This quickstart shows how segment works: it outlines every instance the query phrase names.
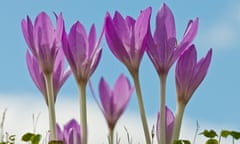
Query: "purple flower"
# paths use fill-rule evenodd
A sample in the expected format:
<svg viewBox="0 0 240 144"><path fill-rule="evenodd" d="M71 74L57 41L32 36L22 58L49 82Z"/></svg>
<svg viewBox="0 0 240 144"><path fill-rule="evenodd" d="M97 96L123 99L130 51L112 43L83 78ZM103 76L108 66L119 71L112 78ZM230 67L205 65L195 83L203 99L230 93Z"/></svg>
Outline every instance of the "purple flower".
<svg viewBox="0 0 240 144"><path fill-rule="evenodd" d="M65 142L63 143L66 144L81 144L81 137L80 130L80 126L76 120L74 119L70 120L66 125L65 124L63 129L62 131L59 125L58 123L57 126L57 130L58 140Z"/></svg>
<svg viewBox="0 0 240 144"><path fill-rule="evenodd" d="M166 114L165 118L166 136L166 144L170 144L173 131L174 123L175 120L174 115L170 109L166 106L165 107L165 116ZM160 143L160 128L159 130L160 126L159 127L160 123L160 113L158 113L156 128L156 131L158 143Z"/></svg>
<svg viewBox="0 0 240 144"><path fill-rule="evenodd" d="M155 67L159 75L167 75L168 72L170 68L183 51L185 49L190 45L194 38L197 32L198 28L198 18L195 20L190 20L184 34L183 38L179 44L180 45L177 44L176 33L175 23L173 14L166 4L164 3L163 5L158 12L156 18L156 29L152 38L152 36L149 27L147 42L148 47L147 51L148 55Z"/></svg>
<svg viewBox="0 0 240 144"><path fill-rule="evenodd" d="M24 18L21 23L22 29L22 30L25 40L31 52L35 58L38 62L41 68L44 73L52 73L54 66L55 60L59 49L61 45L61 40L63 27L64 23L63 21L62 14L61 13L58 17L56 14L56 29L54 29L54 28L51 21L49 17L46 13L42 12L36 17L35 21L33 26L32 22L28 16L26 20Z"/></svg>
<svg viewBox="0 0 240 144"><path fill-rule="evenodd" d="M116 81L112 91L106 81L102 77L99 84L99 90L100 98L102 106L102 110L104 114L106 120L110 129L113 129L117 121L121 115L124 111L127 105L134 90L134 87L131 86L127 78L122 74L121 74Z"/></svg>
<svg viewBox="0 0 240 144"><path fill-rule="evenodd" d="M194 45L191 45L180 57L177 63L175 73L176 84L177 92L177 96L178 102L185 104L188 102L194 92L206 76L211 60L212 54L212 49L209 50L206 56L199 61L197 63L197 54L196 49Z"/></svg>
<svg viewBox="0 0 240 144"><path fill-rule="evenodd" d="M35 57L31 55L29 51L27 50L26 56L26 60L28 68L30 74L32 79L37 87L41 92L44 97L47 104L48 104L48 102L46 86L44 75L42 71L38 62ZM65 63L64 62L64 55L61 49L59 51L56 57L53 73L53 87L54 97L54 101L56 101L57 94L60 89L64 83L71 73L70 69L64 70Z"/></svg>
<svg viewBox="0 0 240 144"><path fill-rule="evenodd" d="M134 70L138 71L141 60L145 51L146 47L144 44L145 39L148 29L150 21L151 12L151 8L149 7L140 13L140 15L136 21L132 17L128 16L124 19L119 12L116 11L114 16L112 19L109 13L107 13L105 20L105 36L109 47L112 52L121 62L125 64L130 71Z"/></svg>
<svg viewBox="0 0 240 144"><path fill-rule="evenodd" d="M68 36L64 29L62 40L63 49L66 57L71 68L74 74L77 81L82 80L87 81L96 69L96 68L99 63L101 57L102 51L99 47L100 42L102 38L103 32L102 33L98 41L96 41L96 30L94 25L92 25L88 36L86 32L86 31L82 24L79 21L72 25L69 35L68 33Z"/></svg>

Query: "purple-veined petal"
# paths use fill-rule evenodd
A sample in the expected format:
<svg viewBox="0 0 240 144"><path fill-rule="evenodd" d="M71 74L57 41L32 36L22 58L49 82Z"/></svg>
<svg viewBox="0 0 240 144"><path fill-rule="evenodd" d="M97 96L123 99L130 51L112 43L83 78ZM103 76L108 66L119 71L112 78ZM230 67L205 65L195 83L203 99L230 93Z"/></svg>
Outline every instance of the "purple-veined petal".
<svg viewBox="0 0 240 144"><path fill-rule="evenodd" d="M151 7L148 8L142 11L140 15L136 21L134 28L135 44L135 48L140 50L141 57L140 55L141 58L143 54L143 51L144 53L146 47L142 47L143 41L146 36L146 35L148 31L150 21L151 11Z"/></svg>
<svg viewBox="0 0 240 144"><path fill-rule="evenodd" d="M145 39L147 35L150 21L151 11L151 7L149 7L141 12L134 26L133 33L131 40L131 45L130 54L132 58L132 64L137 70L138 68L144 53L147 47L146 46L144 42Z"/></svg>
<svg viewBox="0 0 240 144"><path fill-rule="evenodd" d="M129 16L126 17L126 22L128 26L128 27L132 29L134 27L136 20L133 18Z"/></svg>
<svg viewBox="0 0 240 144"><path fill-rule="evenodd" d="M125 49L120 37L119 38L118 34L115 29L115 25L113 24L112 19L108 13L105 19L105 34L106 40L111 51L119 60L125 64L126 60L124 59L129 60L129 56L126 50Z"/></svg>
<svg viewBox="0 0 240 144"><path fill-rule="evenodd" d="M59 15L59 16L56 17L57 22L56 25L56 37L57 43L61 42L64 25L64 22L63 17L61 12Z"/></svg>
<svg viewBox="0 0 240 144"><path fill-rule="evenodd" d="M111 106L110 108L111 103L112 93L110 88L104 79L105 78L101 78L99 85L99 92L101 103L103 107L105 114L110 114L111 112Z"/></svg>
<svg viewBox="0 0 240 144"><path fill-rule="evenodd" d="M202 58L198 63L197 60L197 56L196 49L194 45L191 45L180 57L177 63L175 74L176 76L176 81L177 95L178 101L181 101L186 104L190 99L194 92L200 84L204 78L206 76L209 65L210 65L212 53L212 49L211 48L205 58Z"/></svg>
<svg viewBox="0 0 240 144"><path fill-rule="evenodd" d="M176 40L176 33L174 17L171 11L165 3L164 3L162 7L160 9L157 15L156 20L156 29L154 33L154 40L157 45L157 47L156 51L158 55L157 57L159 57L156 59L159 59L160 71L163 71L163 73L167 73L172 63L169 63L170 59L171 56L174 51L176 44L175 46Z"/></svg>
<svg viewBox="0 0 240 144"><path fill-rule="evenodd" d="M23 34L26 42L28 46L32 52L35 57L37 56L37 52L35 46L34 38L33 29L33 25L29 17L27 15L27 20L26 22L24 18L21 23L22 29Z"/></svg>
<svg viewBox="0 0 240 144"><path fill-rule="evenodd" d="M43 45L48 45L48 47L52 47L51 43L52 44L53 44L54 38L55 37L54 32L54 28L51 21L49 17L45 12L41 12L37 17L34 24L34 30L35 28L36 35L40 41L41 42L38 42L40 46ZM41 36L39 39L39 34L37 34L39 31L40 28L41 30Z"/></svg>
<svg viewBox="0 0 240 144"><path fill-rule="evenodd" d="M180 51L183 51L183 49L187 48L192 42L196 35L198 30L198 23L199 19L197 18L193 21L194 20L190 20L185 31L183 38L180 44L179 43L179 47Z"/></svg>
<svg viewBox="0 0 240 144"><path fill-rule="evenodd" d="M131 35L131 30L134 28L130 26L129 28L129 26L125 20L117 10L115 13L112 21L114 25L116 33L120 39L124 46L129 46L130 44L130 38L132 34Z"/></svg>
<svg viewBox="0 0 240 144"><path fill-rule="evenodd" d="M56 126L57 134L57 136L58 140L63 141L64 141L64 136L62 131L58 123Z"/></svg>
<svg viewBox="0 0 240 144"><path fill-rule="evenodd" d="M185 95L188 90L188 86L193 74L194 66L195 66L197 61L196 56L196 50L194 45L193 45L187 49L180 57L177 63L176 68L176 72L175 76L176 76L177 89L180 91L181 95L181 96Z"/></svg>
<svg viewBox="0 0 240 144"><path fill-rule="evenodd" d="M165 118L166 136L166 144L170 144L173 131L174 123L175 119L174 115L170 109L166 106L165 107L165 116L166 114ZM156 127L156 131L158 143L160 142L160 113L158 112L157 122Z"/></svg>
<svg viewBox="0 0 240 144"><path fill-rule="evenodd" d="M74 54L72 54L75 62L78 63L77 67L77 71L80 71L81 67L79 64L80 63L84 63L87 57L88 45L87 34L85 29L82 24L78 21L72 26L72 27L70 31L68 39L69 43L69 47L72 53L76 53Z"/></svg>
<svg viewBox="0 0 240 144"><path fill-rule="evenodd" d="M67 144L81 144L80 134L79 134L77 130L76 132L76 130L72 128L71 130L70 128L69 134L68 141L67 139Z"/></svg>
<svg viewBox="0 0 240 144"><path fill-rule="evenodd" d="M160 47L165 47L166 43L168 40L169 39L174 38L176 37L176 33L174 17L172 12L165 3L164 3L162 7L160 9L157 14L156 21L156 30L154 34L155 43L156 41Z"/></svg>
<svg viewBox="0 0 240 144"><path fill-rule="evenodd" d="M192 92L191 91L189 95L192 95L193 93L196 89L201 83L205 77L208 71L209 66L211 61L212 55L212 49L210 49L205 57L200 60L196 65L194 69L195 69L193 73L192 80L189 86L189 88Z"/></svg>
<svg viewBox="0 0 240 144"><path fill-rule="evenodd" d="M113 97L114 95L113 103L116 111L120 111L119 112L120 115L124 110L126 107L133 92L134 88L130 86L130 84L127 78L122 74L121 74L116 81L114 86L113 89Z"/></svg>
<svg viewBox="0 0 240 144"><path fill-rule="evenodd" d="M64 142L64 144L81 144L81 139L80 130L80 126L76 120L75 119L71 119L68 123L64 125L63 131L61 131L61 129L59 125L57 123L57 134L62 138L60 139L58 140L63 140Z"/></svg>
<svg viewBox="0 0 240 144"><path fill-rule="evenodd" d="M100 61L102 53L102 49L98 49L91 60L92 61L90 67L89 76L91 76L94 72L96 69L96 68L98 65Z"/></svg>
<svg viewBox="0 0 240 144"><path fill-rule="evenodd" d="M67 59L70 66L74 74L78 71L77 70L75 60L72 52L69 46L67 33L65 32L65 28L63 33L62 40L62 48L66 58Z"/></svg>
<svg viewBox="0 0 240 144"><path fill-rule="evenodd" d="M94 50L96 45L96 32L95 25L92 25L90 30L88 40L89 46L88 53L88 57L90 57Z"/></svg>
<svg viewBox="0 0 240 144"><path fill-rule="evenodd" d="M28 69L31 77L33 81L37 87L44 97L44 98L46 102L47 103L48 103L47 100L46 90L45 81L43 74L40 69L39 65L36 60L35 57L31 56L29 52L30 51L27 51L26 56L26 60Z"/></svg>

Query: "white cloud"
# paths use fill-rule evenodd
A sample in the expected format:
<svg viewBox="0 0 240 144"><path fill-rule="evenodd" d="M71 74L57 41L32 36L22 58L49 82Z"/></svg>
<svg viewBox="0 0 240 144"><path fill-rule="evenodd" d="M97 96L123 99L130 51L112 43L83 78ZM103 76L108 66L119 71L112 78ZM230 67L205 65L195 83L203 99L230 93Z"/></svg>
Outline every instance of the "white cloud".
<svg viewBox="0 0 240 144"><path fill-rule="evenodd" d="M33 130L32 118L32 114L35 113L36 115L40 112L40 116L37 127L37 132L43 135L47 134L48 124L48 116L47 109L45 105L44 101L39 98L34 99L34 96L29 97L23 96L19 96L7 95L3 98L2 94L0 97L0 117L5 108L9 109L7 111L5 125L5 130L11 134L17 134L17 143L24 143L20 141L20 136L24 133ZM107 144L107 139L106 137L108 133L106 123L103 116L101 112L95 104L89 102L88 107L88 114L89 136L89 144ZM133 139L134 144L144 144L144 137L142 129L141 124L140 118L137 112L126 112L121 118L117 126L116 130L123 144L127 144L127 135L124 127L126 127L130 135ZM56 105L57 119L60 124L65 124L69 120L74 117L78 120L79 114L79 108L78 101L71 99L60 99ZM186 139L192 140L194 136L196 122L188 118L184 118L184 121L182 129L181 138ZM201 123L201 128L213 128L219 130L219 126L210 124L205 124ZM148 117L149 128L152 128L152 126L155 122L155 117L150 116L152 117ZM201 136L198 136L196 144L203 144L205 139Z"/></svg>
<svg viewBox="0 0 240 144"><path fill-rule="evenodd" d="M200 40L199 40L202 47L207 48L207 49L211 47L215 49L222 50L230 50L235 47L239 44L240 30L239 25L240 27L240 16L239 18L240 13L239 8L240 10L240 4L236 3L234 4L236 5L232 5L224 9L218 13L220 15L209 15L213 17L212 18L206 26L201 29L202 25L201 23L203 23L200 18L200 30L199 34Z"/></svg>

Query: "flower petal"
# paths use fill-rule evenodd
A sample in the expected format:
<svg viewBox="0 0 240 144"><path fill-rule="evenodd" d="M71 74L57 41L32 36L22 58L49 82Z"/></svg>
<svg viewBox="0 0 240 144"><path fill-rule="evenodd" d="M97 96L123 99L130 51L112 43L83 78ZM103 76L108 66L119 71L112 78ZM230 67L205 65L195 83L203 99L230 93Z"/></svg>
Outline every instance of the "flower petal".
<svg viewBox="0 0 240 144"><path fill-rule="evenodd" d="M126 63L125 59L128 60L129 60L129 56L127 52L124 47L123 42L122 44L121 38L117 32L115 28L115 26L112 19L108 13L107 16L105 18L105 34L106 40L111 51L119 60L125 64Z"/></svg>
<svg viewBox="0 0 240 144"><path fill-rule="evenodd" d="M88 57L90 57L96 46L96 32L95 25L92 25L90 30L88 40L89 46L88 53Z"/></svg>
<svg viewBox="0 0 240 144"><path fill-rule="evenodd" d="M111 109L110 107L111 103L112 93L110 88L104 79L105 78L101 78L99 85L99 92L101 103L103 107L105 114L105 115L109 115L111 113Z"/></svg>
<svg viewBox="0 0 240 144"><path fill-rule="evenodd" d="M40 46L45 45L50 48L51 47L53 46L50 44L53 44L54 38L55 35L53 35L54 33L54 29L51 21L49 17L45 12L41 12L37 17L34 24L34 29L36 33L36 37L38 37L38 42ZM41 35L40 35L37 33L41 32ZM39 30L40 28L40 31Z"/></svg>
<svg viewBox="0 0 240 144"><path fill-rule="evenodd" d="M127 78L122 74L121 74L116 81L113 89L113 94L114 98L113 101L115 109L118 113L119 117L122 112L123 112L127 105L133 92L134 88L130 86L130 84Z"/></svg>
<svg viewBox="0 0 240 144"><path fill-rule="evenodd" d="M205 57L200 60L195 67L195 69L193 73L191 84L189 85L189 89L193 92L189 92L191 93L191 96L196 89L201 83L205 77L208 71L209 66L211 61L212 55L212 49L210 49Z"/></svg>

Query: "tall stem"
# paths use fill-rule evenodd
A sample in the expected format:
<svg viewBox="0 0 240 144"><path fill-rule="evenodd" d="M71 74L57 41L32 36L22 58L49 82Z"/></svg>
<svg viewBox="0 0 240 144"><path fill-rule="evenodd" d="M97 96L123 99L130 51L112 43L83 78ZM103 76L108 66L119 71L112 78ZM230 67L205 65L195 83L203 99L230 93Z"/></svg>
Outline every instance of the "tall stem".
<svg viewBox="0 0 240 144"><path fill-rule="evenodd" d="M179 138L181 128L183 116L185 108L186 105L181 103L178 103L177 106L177 111L175 119L174 127L173 132L171 143L175 142L174 141L174 140L178 140Z"/></svg>
<svg viewBox="0 0 240 144"><path fill-rule="evenodd" d="M142 124L144 131L145 136L146 144L151 144L150 136L148 126L146 117L144 108L144 104L143 103L141 91L139 79L139 75L137 71L132 72L130 71L131 74L133 78L136 91L138 103L141 117L142 123Z"/></svg>
<svg viewBox="0 0 240 144"><path fill-rule="evenodd" d="M159 124L160 128L159 127L160 131L160 144L165 144L166 142L166 129L165 122L166 124L165 119L166 115L165 114L166 93L166 79L167 79L166 75L162 75L161 77L160 75L160 91L161 89L160 96L160 126Z"/></svg>
<svg viewBox="0 0 240 144"><path fill-rule="evenodd" d="M114 144L114 128L109 128L109 144Z"/></svg>
<svg viewBox="0 0 240 144"><path fill-rule="evenodd" d="M56 131L56 124L55 107L54 99L53 84L53 78L52 74L46 74L44 75L45 79L46 87L48 103L49 120L50 136L50 140L57 140Z"/></svg>
<svg viewBox="0 0 240 144"><path fill-rule="evenodd" d="M87 114L86 99L86 86L87 82L83 81L85 82L78 82L78 86L80 95L80 117L81 133L81 144L87 144L88 131L87 130Z"/></svg>

